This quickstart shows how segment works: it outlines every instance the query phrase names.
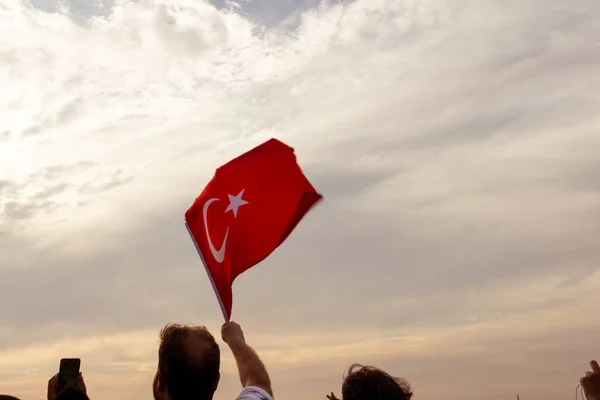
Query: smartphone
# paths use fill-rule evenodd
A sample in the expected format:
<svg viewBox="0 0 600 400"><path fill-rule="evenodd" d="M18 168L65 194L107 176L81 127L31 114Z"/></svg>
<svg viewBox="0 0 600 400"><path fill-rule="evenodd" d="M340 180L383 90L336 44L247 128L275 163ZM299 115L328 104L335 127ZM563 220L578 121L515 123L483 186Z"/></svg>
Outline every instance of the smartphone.
<svg viewBox="0 0 600 400"><path fill-rule="evenodd" d="M75 388L77 385L77 381L80 370L80 366L81 360L78 358L65 358L60 360L60 364L58 378L58 382L57 393L63 389L68 388Z"/></svg>

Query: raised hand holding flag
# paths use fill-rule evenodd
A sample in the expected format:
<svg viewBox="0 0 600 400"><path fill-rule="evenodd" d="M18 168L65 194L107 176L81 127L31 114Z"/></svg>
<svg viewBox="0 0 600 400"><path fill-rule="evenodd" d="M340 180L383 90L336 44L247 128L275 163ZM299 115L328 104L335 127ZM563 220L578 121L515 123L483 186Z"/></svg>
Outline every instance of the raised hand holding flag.
<svg viewBox="0 0 600 400"><path fill-rule="evenodd" d="M292 148L275 139L271 139L217 169L215 175L185 214L186 225L201 257L218 299L226 322L230 319L232 307L232 284L235 278L264 259L283 242L303 217L322 197L304 176L298 165Z"/></svg>

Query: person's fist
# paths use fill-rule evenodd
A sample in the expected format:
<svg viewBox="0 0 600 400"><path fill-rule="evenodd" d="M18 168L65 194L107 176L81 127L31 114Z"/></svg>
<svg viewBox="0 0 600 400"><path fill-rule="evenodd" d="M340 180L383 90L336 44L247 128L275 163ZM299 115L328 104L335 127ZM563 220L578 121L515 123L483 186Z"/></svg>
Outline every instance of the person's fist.
<svg viewBox="0 0 600 400"><path fill-rule="evenodd" d="M585 376L580 379L581 385L588 400L600 400L600 367L597 361L592 360L590 364L592 371L586 371Z"/></svg>
<svg viewBox="0 0 600 400"><path fill-rule="evenodd" d="M237 342L245 342L244 334L239 324L231 321L226 323L222 327L221 333L223 341L229 344Z"/></svg>

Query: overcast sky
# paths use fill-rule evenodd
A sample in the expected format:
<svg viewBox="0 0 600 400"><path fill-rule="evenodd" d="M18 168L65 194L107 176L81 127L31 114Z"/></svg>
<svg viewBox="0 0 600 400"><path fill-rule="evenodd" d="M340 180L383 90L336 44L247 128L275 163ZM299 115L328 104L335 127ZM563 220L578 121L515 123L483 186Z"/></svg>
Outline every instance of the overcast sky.
<svg viewBox="0 0 600 400"><path fill-rule="evenodd" d="M157 363L158 330L167 322L204 323L218 336L222 317L209 282L183 224L183 213L222 163L274 136L295 148L302 169L325 198L271 257L236 280L233 317L245 327L247 340L260 352L272 375L276 396L290 400L323 399L330 390L339 393L344 369L352 362L375 364L411 381L418 399L473 400L486 399L563 400L571 397L590 357L600 357L600 272L600 72L600 3L596 0L368 0L319 2L315 0L138 0L0 0L0 390L29 399L41 399L61 357L79 356L91 397L146 400ZM239 387L231 354L224 349L223 379L215 400L233 399Z"/></svg>

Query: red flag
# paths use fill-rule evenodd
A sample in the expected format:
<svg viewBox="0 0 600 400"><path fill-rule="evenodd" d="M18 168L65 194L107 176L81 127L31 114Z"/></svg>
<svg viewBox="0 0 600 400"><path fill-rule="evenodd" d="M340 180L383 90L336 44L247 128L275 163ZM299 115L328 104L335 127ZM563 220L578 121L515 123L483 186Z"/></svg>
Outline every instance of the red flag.
<svg viewBox="0 0 600 400"><path fill-rule="evenodd" d="M206 269L221 306L225 319L230 320L232 306L232 284L236 277L264 259L283 242L303 217L321 198L299 168L292 148L275 139L271 139L217 169L213 178L185 214L186 224Z"/></svg>

